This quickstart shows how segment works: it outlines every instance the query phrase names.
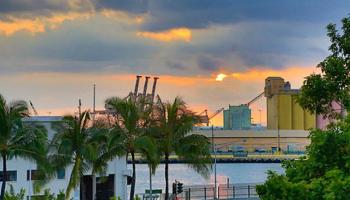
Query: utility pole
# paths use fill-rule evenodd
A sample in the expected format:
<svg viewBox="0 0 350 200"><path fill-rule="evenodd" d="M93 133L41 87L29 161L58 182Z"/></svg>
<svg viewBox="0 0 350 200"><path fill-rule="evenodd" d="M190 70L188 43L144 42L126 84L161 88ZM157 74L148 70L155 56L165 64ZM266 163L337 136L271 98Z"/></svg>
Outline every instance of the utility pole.
<svg viewBox="0 0 350 200"><path fill-rule="evenodd" d="M96 84L93 84L93 112L92 119L93 125L95 125L96 105ZM96 198L96 177L93 173L92 175L92 199L95 200Z"/></svg>
<svg viewBox="0 0 350 200"><path fill-rule="evenodd" d="M81 105L81 99L79 99L78 106L79 116L80 118L81 112L81 107L82 103Z"/></svg>
<svg viewBox="0 0 350 200"><path fill-rule="evenodd" d="M277 138L278 136L277 141L277 149L278 147L277 151L279 155L280 153L280 149L281 151L280 144L280 130L279 115L280 110L279 108L279 104L280 104L279 100L279 96L277 96Z"/></svg>
<svg viewBox="0 0 350 200"><path fill-rule="evenodd" d="M217 199L217 167L216 169L217 165L216 152L216 148L214 142L214 129L213 124L211 128L212 132L212 148L214 155L214 199Z"/></svg>
<svg viewBox="0 0 350 200"><path fill-rule="evenodd" d="M96 84L94 84L93 87L93 117L92 115L93 119L92 117L93 121L93 125L95 123L95 119L96 105Z"/></svg>
<svg viewBox="0 0 350 200"><path fill-rule="evenodd" d="M150 185L149 186L150 190L149 195L150 195L149 199L153 199L152 196L152 191L153 193L152 188L152 170L150 165L149 168L149 177Z"/></svg>
<svg viewBox="0 0 350 200"><path fill-rule="evenodd" d="M259 109L259 118L260 128L262 126L261 119L261 111L263 110Z"/></svg>

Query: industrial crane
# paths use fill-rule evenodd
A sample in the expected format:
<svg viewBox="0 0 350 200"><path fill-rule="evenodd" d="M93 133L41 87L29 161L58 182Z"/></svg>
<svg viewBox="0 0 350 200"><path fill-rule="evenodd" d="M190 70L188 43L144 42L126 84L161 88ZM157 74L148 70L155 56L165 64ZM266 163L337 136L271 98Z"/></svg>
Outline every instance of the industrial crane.
<svg viewBox="0 0 350 200"><path fill-rule="evenodd" d="M264 94L264 92L261 93L250 101L247 103L242 105L248 106L248 107L252 104L254 103L261 98Z"/></svg>
<svg viewBox="0 0 350 200"><path fill-rule="evenodd" d="M35 116L38 116L38 113L33 104L30 100L29 102L31 107L33 111Z"/></svg>
<svg viewBox="0 0 350 200"><path fill-rule="evenodd" d="M153 77L154 80L153 83L151 94L147 94L147 90L149 79L152 77L146 76L145 77L145 81L143 91L144 92L140 93L139 92L140 79L143 77L141 75L137 75L135 84L134 91L129 93L130 94L123 99L125 100L129 98L129 97L133 99L133 100L137 100L138 98L143 97L150 101L151 102L155 101L154 100L156 90L157 82L159 78L160 77ZM114 115L116 113L111 108L105 107L105 109L103 110L97 110L92 114L105 114L110 115L110 114Z"/></svg>
<svg viewBox="0 0 350 200"><path fill-rule="evenodd" d="M208 127L210 119L214 118L216 116L224 110L224 108L220 108L222 109L219 109L212 114L213 115L208 116L207 110L205 110L200 113L199 114L200 118L200 122L202 123L206 123ZM241 104L248 107L257 101L262 97L264 96L264 92L261 93L257 96L247 103L245 104Z"/></svg>
<svg viewBox="0 0 350 200"><path fill-rule="evenodd" d="M200 122L202 123L206 123L208 127L209 125L210 120L216 116L224 110L224 108L220 108L209 116L208 117L207 110L207 109L203 111L200 113L199 114L200 118Z"/></svg>

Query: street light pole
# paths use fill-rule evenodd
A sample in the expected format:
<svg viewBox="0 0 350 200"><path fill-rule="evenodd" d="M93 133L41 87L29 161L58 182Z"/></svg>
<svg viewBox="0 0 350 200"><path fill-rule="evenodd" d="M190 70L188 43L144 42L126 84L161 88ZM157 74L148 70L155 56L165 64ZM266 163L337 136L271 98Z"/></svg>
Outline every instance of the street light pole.
<svg viewBox="0 0 350 200"><path fill-rule="evenodd" d="M150 195L150 199L152 199L152 170L150 165L149 168L149 177L150 185L149 186L150 190L149 195Z"/></svg>
<svg viewBox="0 0 350 200"><path fill-rule="evenodd" d="M212 124L212 145L214 156L214 199L217 199L217 170L216 166L217 162L216 155L216 148L214 142L214 128Z"/></svg>
<svg viewBox="0 0 350 200"><path fill-rule="evenodd" d="M261 119L261 111L263 110L259 109L259 118L260 128L262 126Z"/></svg>

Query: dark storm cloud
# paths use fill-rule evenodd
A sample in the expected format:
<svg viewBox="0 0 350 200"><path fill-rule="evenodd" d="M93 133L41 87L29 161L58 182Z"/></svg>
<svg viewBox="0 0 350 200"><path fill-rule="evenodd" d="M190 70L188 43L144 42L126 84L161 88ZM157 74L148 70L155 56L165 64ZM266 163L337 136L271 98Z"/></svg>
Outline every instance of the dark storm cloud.
<svg viewBox="0 0 350 200"><path fill-rule="evenodd" d="M148 10L149 0L99 0L95 2L96 8L97 9L111 9L115 10L124 11L131 13L138 14L143 14L147 12L148 12Z"/></svg>
<svg viewBox="0 0 350 200"><path fill-rule="evenodd" d="M18 18L28 19L32 19L38 17L49 17L55 15L57 12L62 14L72 12L72 11L77 12L91 12L93 8L90 0L0 0L0 20L5 21L12 21L13 17Z"/></svg>
<svg viewBox="0 0 350 200"><path fill-rule="evenodd" d="M198 55L197 62L198 66L201 70L210 71L216 71L218 70L220 66L220 62L216 59L206 55L200 55L199 57Z"/></svg>
<svg viewBox="0 0 350 200"><path fill-rule="evenodd" d="M12 13L26 12L30 11L31 12L35 12L45 10L50 10L55 11L53 10L62 11L69 11L70 8L68 4L68 1L63 0L58 2L59 1L37 0L1 0L0 3L0 12L3 13Z"/></svg>
<svg viewBox="0 0 350 200"><path fill-rule="evenodd" d="M346 13L350 7L350 1L345 0L333 1L324 0L314 1L294 0L280 1L272 0L256 1L238 0L234 1L230 0L221 0L217 1L209 0L166 0L158 1L154 0L151 4L149 12L150 16L150 20L142 27L148 30L162 30L174 27L204 28L214 24L231 24L244 21L293 21L312 22L329 21L331 16L336 16L337 12Z"/></svg>
<svg viewBox="0 0 350 200"><path fill-rule="evenodd" d="M186 66L184 64L177 61L167 60L165 63L166 66L171 69L180 70L186 70Z"/></svg>
<svg viewBox="0 0 350 200"><path fill-rule="evenodd" d="M219 70L221 66L230 67L232 71L243 70L254 67L280 68L292 65L315 65L327 55L327 40L325 26L329 23L340 23L339 19L348 15L350 5L350 1L340 0L336 1L316 0L312 1L296 0L277 1L267 0L262 1L258 0L146 0L73 0L77 2L88 2L84 4L74 4L69 0L0 0L0 18L6 16L49 16L56 12L83 12L90 11L90 4L97 12L106 9L121 11L133 14L146 14L145 21L140 25L119 23L114 19L102 17L98 14L86 20L73 20L65 23L56 29L48 31L34 37L29 37L24 32L11 36L6 39L0 35L0 59L5 61L0 64L0 72L29 71L92 72L113 71L174 74L180 75L207 74ZM191 42L185 43L177 42L170 43L155 42L150 39L137 37L136 32L141 31L160 31L177 27L189 27L193 33Z"/></svg>
<svg viewBox="0 0 350 200"><path fill-rule="evenodd" d="M214 24L232 24L244 21L291 21L310 22L314 23L321 22L328 22L331 20L335 20L333 16L337 16L338 13L349 13L350 1L346 0L328 1L330 0L315 0L311 1L299 0L287 0L282 2L274 0L255 1L247 0L168 0L0 0L0 14L15 15L20 16L26 14L30 14L34 16L49 15L53 12L86 11L108 9L126 12L136 14L148 14L149 16L142 27L144 30L153 31L158 31L177 27L200 28L205 28Z"/></svg>

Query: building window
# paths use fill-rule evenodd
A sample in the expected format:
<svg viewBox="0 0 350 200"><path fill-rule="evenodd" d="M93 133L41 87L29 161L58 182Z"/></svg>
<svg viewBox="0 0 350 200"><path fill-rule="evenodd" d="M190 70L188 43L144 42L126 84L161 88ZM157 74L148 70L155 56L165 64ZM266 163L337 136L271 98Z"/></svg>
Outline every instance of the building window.
<svg viewBox="0 0 350 200"><path fill-rule="evenodd" d="M27 180L43 180L44 178L44 174L38 170L32 170L27 170ZM29 175L30 171L31 171L31 178Z"/></svg>
<svg viewBox="0 0 350 200"><path fill-rule="evenodd" d="M17 171L7 171L7 176L6 181L17 181ZM3 171L0 171L0 181L3 181L4 175L3 176Z"/></svg>
<svg viewBox="0 0 350 200"><path fill-rule="evenodd" d="M58 169L57 172L57 179L65 179L65 169Z"/></svg>

